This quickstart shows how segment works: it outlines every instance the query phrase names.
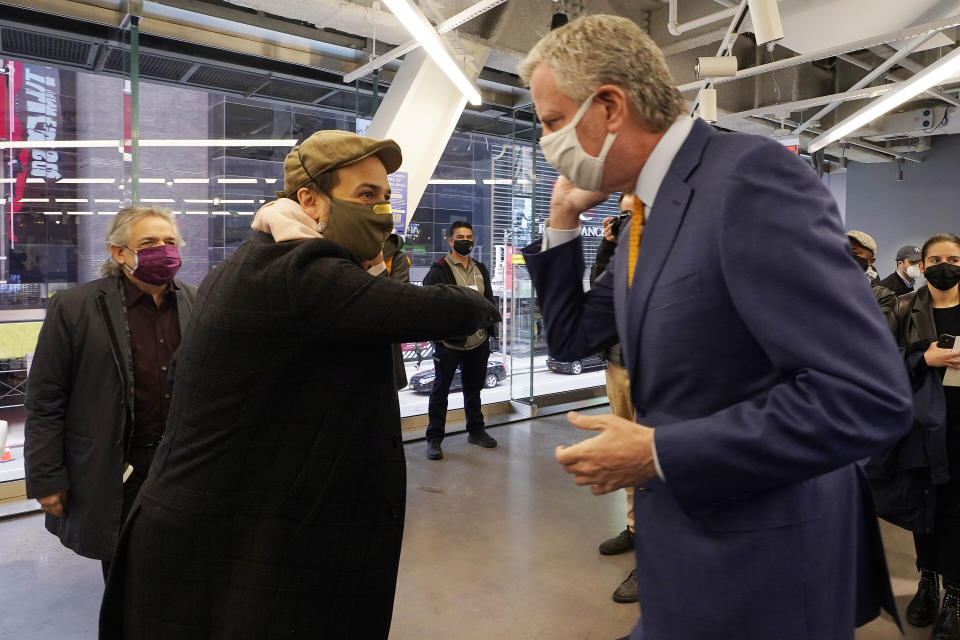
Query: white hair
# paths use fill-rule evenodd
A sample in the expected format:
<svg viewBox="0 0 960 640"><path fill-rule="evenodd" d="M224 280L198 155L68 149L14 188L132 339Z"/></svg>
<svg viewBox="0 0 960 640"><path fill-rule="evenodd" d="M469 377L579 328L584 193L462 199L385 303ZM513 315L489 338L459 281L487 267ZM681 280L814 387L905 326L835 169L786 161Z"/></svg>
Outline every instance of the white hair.
<svg viewBox="0 0 960 640"><path fill-rule="evenodd" d="M557 87L562 93L576 102L582 103L602 84L611 84L620 87L625 91L646 125L656 132L665 131L686 109L686 105L671 76L662 52L648 35L638 25L628 18L608 15L596 15L579 18L550 32L535 45L519 66L519 74L527 86L536 67L544 63L554 70Z"/></svg>
<svg viewBox="0 0 960 640"><path fill-rule="evenodd" d="M112 220L107 232L106 243L108 250L110 246L128 247L131 238L132 228L134 224L147 217L154 216L162 218L168 221L173 229L178 248L184 246L173 212L166 207L152 206L131 206L123 209L116 214ZM111 256L101 266L99 270L101 276L117 276L122 275L122 267Z"/></svg>

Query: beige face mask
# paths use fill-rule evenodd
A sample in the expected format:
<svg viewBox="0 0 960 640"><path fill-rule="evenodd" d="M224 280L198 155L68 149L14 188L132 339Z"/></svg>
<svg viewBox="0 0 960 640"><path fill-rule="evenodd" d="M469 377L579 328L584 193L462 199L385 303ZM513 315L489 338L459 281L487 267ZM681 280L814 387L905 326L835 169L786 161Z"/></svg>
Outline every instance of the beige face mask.
<svg viewBox="0 0 960 640"><path fill-rule="evenodd" d="M336 199L331 199L328 221L322 231L325 238L332 240L346 247L361 262L374 259L381 253L383 245L393 230L393 219L389 203L378 203L372 206L354 203Z"/></svg>

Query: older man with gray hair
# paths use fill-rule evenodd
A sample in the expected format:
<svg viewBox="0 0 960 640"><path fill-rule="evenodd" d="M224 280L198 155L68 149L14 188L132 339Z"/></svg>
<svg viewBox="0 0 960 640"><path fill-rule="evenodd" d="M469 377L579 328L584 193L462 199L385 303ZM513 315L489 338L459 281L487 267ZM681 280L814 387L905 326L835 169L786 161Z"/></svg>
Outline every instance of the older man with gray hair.
<svg viewBox="0 0 960 640"><path fill-rule="evenodd" d="M836 205L813 171L776 142L761 137L722 132L689 117L660 52L642 28L626 18L597 15L576 20L542 38L519 67L545 131L540 143L547 159L562 175L555 184L543 239L523 251L542 309L552 356L571 361L620 341L637 421L611 415L570 415L570 422L597 435L556 452L556 458L575 479L600 494L636 485L635 512L638 599L643 611L631 639L841 640L853 638L853 628L877 616L882 605L896 615L869 489L855 463L910 429L909 387L897 349L860 272L851 259ZM618 190L632 189L640 202L621 232L615 256L588 293L583 291L584 262L580 244L579 215Z"/></svg>
<svg viewBox="0 0 960 640"><path fill-rule="evenodd" d="M144 480L163 434L171 398L170 367L195 300L196 288L173 278L181 263L178 248L183 245L172 211L161 207L133 206L120 211L111 221L106 238L110 258L101 267L102 278L58 293L52 298L37 343L26 396L25 455L27 495L37 499L46 516L46 528L67 547L85 557L101 560L105 579L117 542L120 528Z"/></svg>

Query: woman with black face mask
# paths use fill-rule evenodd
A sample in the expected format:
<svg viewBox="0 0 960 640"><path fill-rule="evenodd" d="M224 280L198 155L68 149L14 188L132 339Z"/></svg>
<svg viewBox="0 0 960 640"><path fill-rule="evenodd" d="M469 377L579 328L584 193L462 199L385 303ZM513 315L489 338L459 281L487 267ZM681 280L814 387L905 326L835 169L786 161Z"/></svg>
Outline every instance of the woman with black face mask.
<svg viewBox="0 0 960 640"><path fill-rule="evenodd" d="M960 386L943 386L943 378L948 369L960 369L960 352L938 346L938 336L960 336L960 237L952 234L935 234L922 247L922 269L928 285L898 298L888 318L904 355L914 391L915 428L902 439L872 459L867 469L874 487L881 516L914 532L918 568L921 574L917 593L907 607L906 618L914 626L922 627L935 623L930 640L960 640ZM946 593L941 607L939 579L941 575Z"/></svg>

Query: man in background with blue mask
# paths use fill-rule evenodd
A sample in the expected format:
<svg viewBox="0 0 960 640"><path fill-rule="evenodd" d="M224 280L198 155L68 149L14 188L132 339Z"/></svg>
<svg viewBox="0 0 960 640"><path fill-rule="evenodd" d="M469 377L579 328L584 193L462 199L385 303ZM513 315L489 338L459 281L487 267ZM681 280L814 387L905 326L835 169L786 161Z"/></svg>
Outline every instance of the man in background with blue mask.
<svg viewBox="0 0 960 640"><path fill-rule="evenodd" d="M556 459L575 480L599 495L630 486L647 489L634 492L637 595L642 614L630 637L634 640L701 640L706 637L745 640L846 640L884 607L897 616L869 489L855 463L902 435L910 428L909 385L896 347L844 239L842 222L832 198L809 167L772 139L722 132L689 117L660 50L637 24L623 17L592 15L549 32L518 67L531 92L544 135L540 142L547 160L563 175L555 184L543 238L522 251L541 304L551 355L562 360L576 360L620 341L637 419L570 413L569 422L595 436L556 451ZM587 293L584 289L579 215L626 188L640 200L622 231L613 260Z"/></svg>

